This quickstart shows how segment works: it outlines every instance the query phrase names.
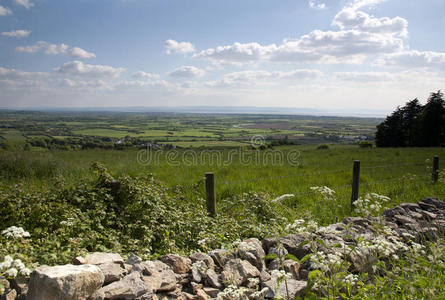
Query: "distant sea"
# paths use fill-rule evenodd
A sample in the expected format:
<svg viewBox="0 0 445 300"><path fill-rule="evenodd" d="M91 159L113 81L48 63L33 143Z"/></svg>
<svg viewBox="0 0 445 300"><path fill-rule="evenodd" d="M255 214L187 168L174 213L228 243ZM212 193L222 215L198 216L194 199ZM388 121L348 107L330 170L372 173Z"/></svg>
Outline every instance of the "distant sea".
<svg viewBox="0 0 445 300"><path fill-rule="evenodd" d="M364 110L354 109L344 110L340 109L336 110L330 109L302 108L276 107L259 107L237 106L199 106L155 107L141 107L136 107L30 107L22 108L16 107L4 108L0 108L2 110L40 111L51 112L110 112L130 112L185 113L227 114L265 114L288 115L328 116L349 117L376 118L382 118L387 116L391 112L384 110Z"/></svg>

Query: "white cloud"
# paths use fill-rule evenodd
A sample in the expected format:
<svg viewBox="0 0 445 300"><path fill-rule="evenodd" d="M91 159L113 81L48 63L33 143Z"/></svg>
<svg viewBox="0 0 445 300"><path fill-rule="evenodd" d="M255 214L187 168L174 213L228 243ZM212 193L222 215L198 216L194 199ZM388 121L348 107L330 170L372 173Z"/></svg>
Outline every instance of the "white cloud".
<svg viewBox="0 0 445 300"><path fill-rule="evenodd" d="M324 9L326 8L326 4L324 3L319 3L314 0L309 0L308 5L309 3L309 7L316 9Z"/></svg>
<svg viewBox="0 0 445 300"><path fill-rule="evenodd" d="M338 26L341 30L348 29L354 29L365 32L388 34L396 34L405 38L408 34L408 21L405 19L400 17L390 18L386 17L378 18L371 16L366 13L361 11L357 11L351 8L344 8L336 15L331 25Z"/></svg>
<svg viewBox="0 0 445 300"><path fill-rule="evenodd" d="M387 81L395 79L397 77L393 74L388 72L336 72L332 75L336 78L345 81L356 81L368 83L368 82L381 81Z"/></svg>
<svg viewBox="0 0 445 300"><path fill-rule="evenodd" d="M205 58L223 63L238 62L244 63L249 62L254 62L265 59L270 53L276 50L277 46L274 44L267 46L260 45L259 43L249 43L243 44L236 42L232 45L224 46L219 46L215 48L211 48L202 51L198 53L193 56L195 58Z"/></svg>
<svg viewBox="0 0 445 300"><path fill-rule="evenodd" d="M347 7L351 8L355 10L368 7L369 8L373 8L379 4L384 2L387 0L354 0L354 1L350 3Z"/></svg>
<svg viewBox="0 0 445 300"><path fill-rule="evenodd" d="M5 36L10 37L23 38L28 37L31 32L32 31L26 30L14 30L12 31L6 32L2 32L2 35Z"/></svg>
<svg viewBox="0 0 445 300"><path fill-rule="evenodd" d="M0 67L0 78L7 79L23 79L28 78L45 77L49 75L48 73L44 72L28 72L20 70L4 68L5 67Z"/></svg>
<svg viewBox="0 0 445 300"><path fill-rule="evenodd" d="M110 84L102 80L86 80L88 81L80 80L75 80L67 78L65 78L60 81L58 85L63 88L69 88L73 90L82 91L86 91L88 92L100 90L112 90L113 88Z"/></svg>
<svg viewBox="0 0 445 300"><path fill-rule="evenodd" d="M123 68L116 68L111 66L101 65L97 65L85 64L80 61L71 61L73 62L68 62L64 64L60 67L55 69L56 72L63 74L82 76L93 77L117 77L126 70Z"/></svg>
<svg viewBox="0 0 445 300"><path fill-rule="evenodd" d="M139 71L135 73L131 76L134 78L147 79L151 80L152 79L156 79L160 78L160 75L158 74L149 73L141 71Z"/></svg>
<svg viewBox="0 0 445 300"><path fill-rule="evenodd" d="M251 63L263 61L291 62L306 63L310 62L321 63L361 63L366 57L381 54L397 52L403 49L403 41L399 38L390 35L354 30L328 31L315 30L301 37L297 40L286 40L280 45L273 44L264 46L257 43L249 43L245 44L237 43L227 46L220 46L202 51L192 57L197 58L209 59L214 62L225 63Z"/></svg>
<svg viewBox="0 0 445 300"><path fill-rule="evenodd" d="M10 15L12 14L12 10L6 7L3 7L1 4L0 7L0 16L5 16Z"/></svg>
<svg viewBox="0 0 445 300"><path fill-rule="evenodd" d="M182 66L168 73L169 76L177 78L189 78L200 77L204 75L205 71L201 69L197 68L193 66Z"/></svg>
<svg viewBox="0 0 445 300"><path fill-rule="evenodd" d="M175 53L184 54L191 53L195 52L195 48L193 44L189 42L179 42L175 40L170 39L165 42L166 53L169 54Z"/></svg>
<svg viewBox="0 0 445 300"><path fill-rule="evenodd" d="M443 70L445 69L445 53L441 52L425 51L420 51L413 50L409 51L405 51L386 55L381 58L377 59L374 64L381 66L396 66L406 68L433 68Z"/></svg>
<svg viewBox="0 0 445 300"><path fill-rule="evenodd" d="M16 47L16 52L29 53L35 53L41 51L48 55L66 54L71 57L76 58L85 59L92 58L96 57L96 55L83 49L78 47L74 47L70 48L67 44L52 44L45 41L39 41L34 44L27 46L22 46Z"/></svg>
<svg viewBox="0 0 445 300"><path fill-rule="evenodd" d="M28 0L14 0L14 3L18 5L20 5L26 8L27 9L29 9L33 7L35 5Z"/></svg>
<svg viewBox="0 0 445 300"><path fill-rule="evenodd" d="M85 59L97 57L96 56L94 53L88 52L85 50L81 48L77 47L74 47L70 49L68 53L69 56L75 58L81 58Z"/></svg>
<svg viewBox="0 0 445 300"><path fill-rule="evenodd" d="M176 85L164 80L155 80L151 81L141 80L123 80L116 86L119 88L127 89L127 88L131 89L138 88L161 89L175 89Z"/></svg>
<svg viewBox="0 0 445 300"><path fill-rule="evenodd" d="M63 44L53 44L43 41L39 41L33 45L16 47L16 51L18 52L29 53L35 53L40 51L44 51L45 54L51 55L62 54L66 53L69 47L68 45L61 43Z"/></svg>
<svg viewBox="0 0 445 300"><path fill-rule="evenodd" d="M206 83L207 86L214 87L239 87L252 85L261 83L263 84L276 83L276 80L302 80L320 78L323 74L321 71L308 69L298 69L291 71L286 72L284 71L267 71L263 70L245 71L235 72L229 73L224 75L223 79L214 81L210 81Z"/></svg>

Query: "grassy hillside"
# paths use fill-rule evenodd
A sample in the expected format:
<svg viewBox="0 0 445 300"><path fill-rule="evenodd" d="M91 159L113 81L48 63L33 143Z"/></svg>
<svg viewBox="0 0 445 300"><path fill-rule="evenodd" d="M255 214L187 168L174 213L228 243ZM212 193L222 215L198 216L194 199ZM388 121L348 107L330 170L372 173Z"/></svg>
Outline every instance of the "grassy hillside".
<svg viewBox="0 0 445 300"><path fill-rule="evenodd" d="M295 194L295 197L288 199L284 205L295 210L296 214L309 213L325 223L348 215L351 189L352 165L354 160L361 160L361 183L360 196L370 192L374 192L388 196L396 203L416 201L426 196L445 196L445 189L440 184L431 185L432 156L437 155L445 158L445 148L361 149L357 146L347 146L335 145L326 150L319 150L314 146L289 146L263 150L250 150L243 148L220 150L179 150L147 152L143 150L128 150L124 151L106 150L23 152L0 152L0 172L4 185L14 184L19 181L25 182L29 188L37 186L51 186L56 178L62 177L69 184L74 185L93 178L90 167L93 162L99 162L107 167L113 176L151 174L170 188L181 187L186 193L198 184L200 196L204 197L205 193L202 182L205 172L215 172L217 200L248 192L264 192L276 197L285 194ZM327 214L318 208L310 187L314 186L327 186L335 190L340 205L336 214ZM291 162L288 155L293 155Z"/></svg>

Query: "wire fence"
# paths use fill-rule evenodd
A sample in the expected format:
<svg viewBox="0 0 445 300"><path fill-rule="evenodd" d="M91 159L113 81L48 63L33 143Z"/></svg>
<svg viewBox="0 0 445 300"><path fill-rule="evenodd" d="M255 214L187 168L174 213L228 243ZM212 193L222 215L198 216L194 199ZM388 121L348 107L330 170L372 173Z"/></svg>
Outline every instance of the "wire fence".
<svg viewBox="0 0 445 300"><path fill-rule="evenodd" d="M307 172L291 174L279 176L271 176L221 181L217 185L230 186L248 183L255 183L267 181L274 181L282 179L286 179L299 178L311 176L311 178L316 177L326 179L326 176L336 175L340 174L352 176L350 183L333 186L328 187L333 190L344 189L351 189L351 206L354 201L358 199L359 189L361 187L365 188L378 185L399 182L403 185L413 179L412 176L416 176L416 179L428 180L428 176L433 183L438 182L439 168L439 157L435 156L433 160L432 166L428 166L428 159L421 162L398 163L373 166L364 166L360 168L360 161L354 161L355 167L350 169L342 169L314 172ZM206 195L208 207L216 207L215 184L214 173L206 173L206 179L212 178L212 184L206 184ZM376 178L375 173L382 169L390 169L405 170L409 168L415 173L410 173L398 176ZM310 187L312 186L307 186L305 190L292 193L293 197L298 198L313 195L314 191ZM314 182L310 182L313 187Z"/></svg>

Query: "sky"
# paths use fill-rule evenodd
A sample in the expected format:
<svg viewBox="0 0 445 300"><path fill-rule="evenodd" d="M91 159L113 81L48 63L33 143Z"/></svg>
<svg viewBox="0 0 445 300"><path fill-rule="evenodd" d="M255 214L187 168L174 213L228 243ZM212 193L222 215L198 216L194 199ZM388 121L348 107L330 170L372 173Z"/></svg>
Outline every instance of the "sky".
<svg viewBox="0 0 445 300"><path fill-rule="evenodd" d="M415 98L425 102L430 93L445 88L445 40L442 35L445 28L445 0L149 0L0 0L0 107L117 107L140 106L242 106L344 109L362 112L369 110L392 110L397 106Z"/></svg>

